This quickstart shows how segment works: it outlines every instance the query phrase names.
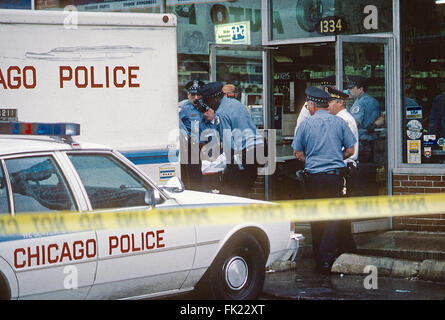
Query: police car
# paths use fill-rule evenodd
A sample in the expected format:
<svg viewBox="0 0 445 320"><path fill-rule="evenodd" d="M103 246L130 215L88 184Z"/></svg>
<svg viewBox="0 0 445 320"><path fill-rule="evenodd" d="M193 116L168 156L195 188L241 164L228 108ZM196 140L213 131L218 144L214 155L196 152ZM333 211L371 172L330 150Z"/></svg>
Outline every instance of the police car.
<svg viewBox="0 0 445 320"><path fill-rule="evenodd" d="M149 298L189 291L196 288L206 293L206 297L221 299L253 299L261 293L265 275L265 268L278 260L286 260L295 256L303 239L301 235L292 233L289 221L263 224L253 223L210 225L188 225L159 227L155 228L142 225L132 229L96 229L79 232L57 233L36 233L2 237L1 229L8 227L0 224L0 298L9 299L100 299ZM144 209L163 208L251 204L259 201L236 197L186 191L178 178L173 178L162 189L120 153L104 146L76 143L71 136L79 134L79 125L70 123L47 124L14 122L0 124L0 215L16 216L33 213L52 212L56 215L68 211L93 214L111 211ZM151 209L144 212L149 222Z"/></svg>

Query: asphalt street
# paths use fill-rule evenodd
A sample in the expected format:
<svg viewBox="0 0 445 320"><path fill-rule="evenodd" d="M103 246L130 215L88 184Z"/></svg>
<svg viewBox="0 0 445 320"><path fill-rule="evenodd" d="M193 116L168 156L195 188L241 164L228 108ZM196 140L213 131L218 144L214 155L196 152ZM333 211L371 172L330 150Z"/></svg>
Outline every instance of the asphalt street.
<svg viewBox="0 0 445 320"><path fill-rule="evenodd" d="M369 288L369 282L366 275L322 274L314 270L314 264L312 258L305 258L298 260L296 268L285 271L267 271L262 295L259 300L363 300L388 300L392 301L397 300L445 300L445 282L436 282L414 279L387 277L381 276L376 278L371 288ZM167 298L167 300L205 300L205 298L192 293ZM364 285L368 282L368 286Z"/></svg>
<svg viewBox="0 0 445 320"><path fill-rule="evenodd" d="M369 279L366 274L362 276L338 274L321 274L314 271L314 264L311 258L305 258L298 261L295 269L277 272L267 272L264 286L262 299L318 300L445 300L445 283L435 282L413 279L386 277L377 277L371 288Z"/></svg>

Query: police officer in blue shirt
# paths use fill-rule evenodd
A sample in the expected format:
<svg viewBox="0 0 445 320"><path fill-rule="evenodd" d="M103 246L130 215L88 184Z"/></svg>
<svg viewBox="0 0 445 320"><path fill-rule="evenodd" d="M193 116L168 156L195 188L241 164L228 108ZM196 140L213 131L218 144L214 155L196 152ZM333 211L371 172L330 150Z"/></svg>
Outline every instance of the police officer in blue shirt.
<svg viewBox="0 0 445 320"><path fill-rule="evenodd" d="M196 101L201 98L201 96L197 89L205 84L199 80L194 80L187 83L185 87L187 91L187 99L182 101L179 106L179 116L180 120L186 128L188 135L197 135L199 131L199 124L202 120L202 115L195 106Z"/></svg>
<svg viewBox="0 0 445 320"><path fill-rule="evenodd" d="M379 185L377 181L377 168L384 165L381 161L382 157L376 153L376 142L379 136L375 131L376 127L383 125L384 119L380 112L380 105L378 101L367 93L369 79L359 76L350 76L348 79L349 96L355 100L350 110L351 115L356 119L359 135L359 142L358 165L357 171L358 183L355 189L355 195L360 196L378 195Z"/></svg>
<svg viewBox="0 0 445 320"><path fill-rule="evenodd" d="M374 141L378 138L376 133L374 130L377 126L376 121L380 116L380 105L378 101L367 93L368 83L368 79L360 76L350 76L348 79L348 88L350 92L350 98L355 99L355 100L350 110L351 115L356 119L359 135L360 144L359 151L359 162L374 162Z"/></svg>
<svg viewBox="0 0 445 320"><path fill-rule="evenodd" d="M227 166L223 176L223 193L228 194L247 197L251 187L257 176L258 165L264 165L257 159L264 159L264 139L258 132L248 111L238 100L225 97L222 91L223 84L220 82L212 82L198 89L202 96L201 104L202 112L205 112L206 108L211 108L215 111L215 115L219 120L218 129L224 152L226 156Z"/></svg>
<svg viewBox="0 0 445 320"><path fill-rule="evenodd" d="M202 114L197 109L195 105L196 101L202 97L197 90L205 83L199 80L194 80L187 83L185 87L187 94L187 99L179 103L179 116L181 136L185 136L185 142L182 138L181 147L181 170L184 183L187 189L196 190L200 190L201 182L201 172L199 160L199 148L200 124L202 121Z"/></svg>
<svg viewBox="0 0 445 320"><path fill-rule="evenodd" d="M222 192L222 187L223 173L226 167L226 162L225 155L222 151L222 147L220 142L219 127L219 118L215 116L215 112L212 108L208 108L203 114L203 120L200 127L201 135L201 141L202 145L200 154L200 158L202 163L201 169L202 173L202 191L205 192L218 193Z"/></svg>
<svg viewBox="0 0 445 320"><path fill-rule="evenodd" d="M302 122L296 132L292 144L294 151L294 156L305 163L305 181L304 186L306 196L310 198L334 198L343 196L343 178L346 172L346 165L343 160L353 155L356 139L347 124L342 118L329 114L327 110L331 95L319 88L311 87L306 89L307 101L307 106L311 116ZM338 252L338 247L340 239L341 221L332 221L328 222L311 222L314 256L317 268L324 272L329 272Z"/></svg>

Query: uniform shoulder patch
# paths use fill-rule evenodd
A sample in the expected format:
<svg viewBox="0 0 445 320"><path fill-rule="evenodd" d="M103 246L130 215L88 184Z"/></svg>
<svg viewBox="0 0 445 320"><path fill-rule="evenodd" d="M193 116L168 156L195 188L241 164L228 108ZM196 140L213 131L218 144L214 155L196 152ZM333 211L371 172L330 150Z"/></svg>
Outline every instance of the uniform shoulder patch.
<svg viewBox="0 0 445 320"><path fill-rule="evenodd" d="M353 106L350 111L352 115L353 114L358 113L360 110L360 106L356 105L357 106Z"/></svg>

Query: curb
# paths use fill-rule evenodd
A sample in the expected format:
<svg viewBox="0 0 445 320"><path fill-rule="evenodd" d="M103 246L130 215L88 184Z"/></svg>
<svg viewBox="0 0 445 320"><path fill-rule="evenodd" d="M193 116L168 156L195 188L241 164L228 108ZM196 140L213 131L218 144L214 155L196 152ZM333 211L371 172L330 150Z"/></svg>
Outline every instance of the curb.
<svg viewBox="0 0 445 320"><path fill-rule="evenodd" d="M279 261L275 262L266 269L266 272L278 272L291 270L296 268L297 264L296 262L286 261Z"/></svg>
<svg viewBox="0 0 445 320"><path fill-rule="evenodd" d="M383 257L367 256L363 256L352 254L342 254L337 258L332 267L331 272L335 273L359 275L368 274L370 273L363 270L370 265L376 267L379 275L402 278L429 280L429 281L444 282L445 280L445 261L431 260L425 260L421 262Z"/></svg>

